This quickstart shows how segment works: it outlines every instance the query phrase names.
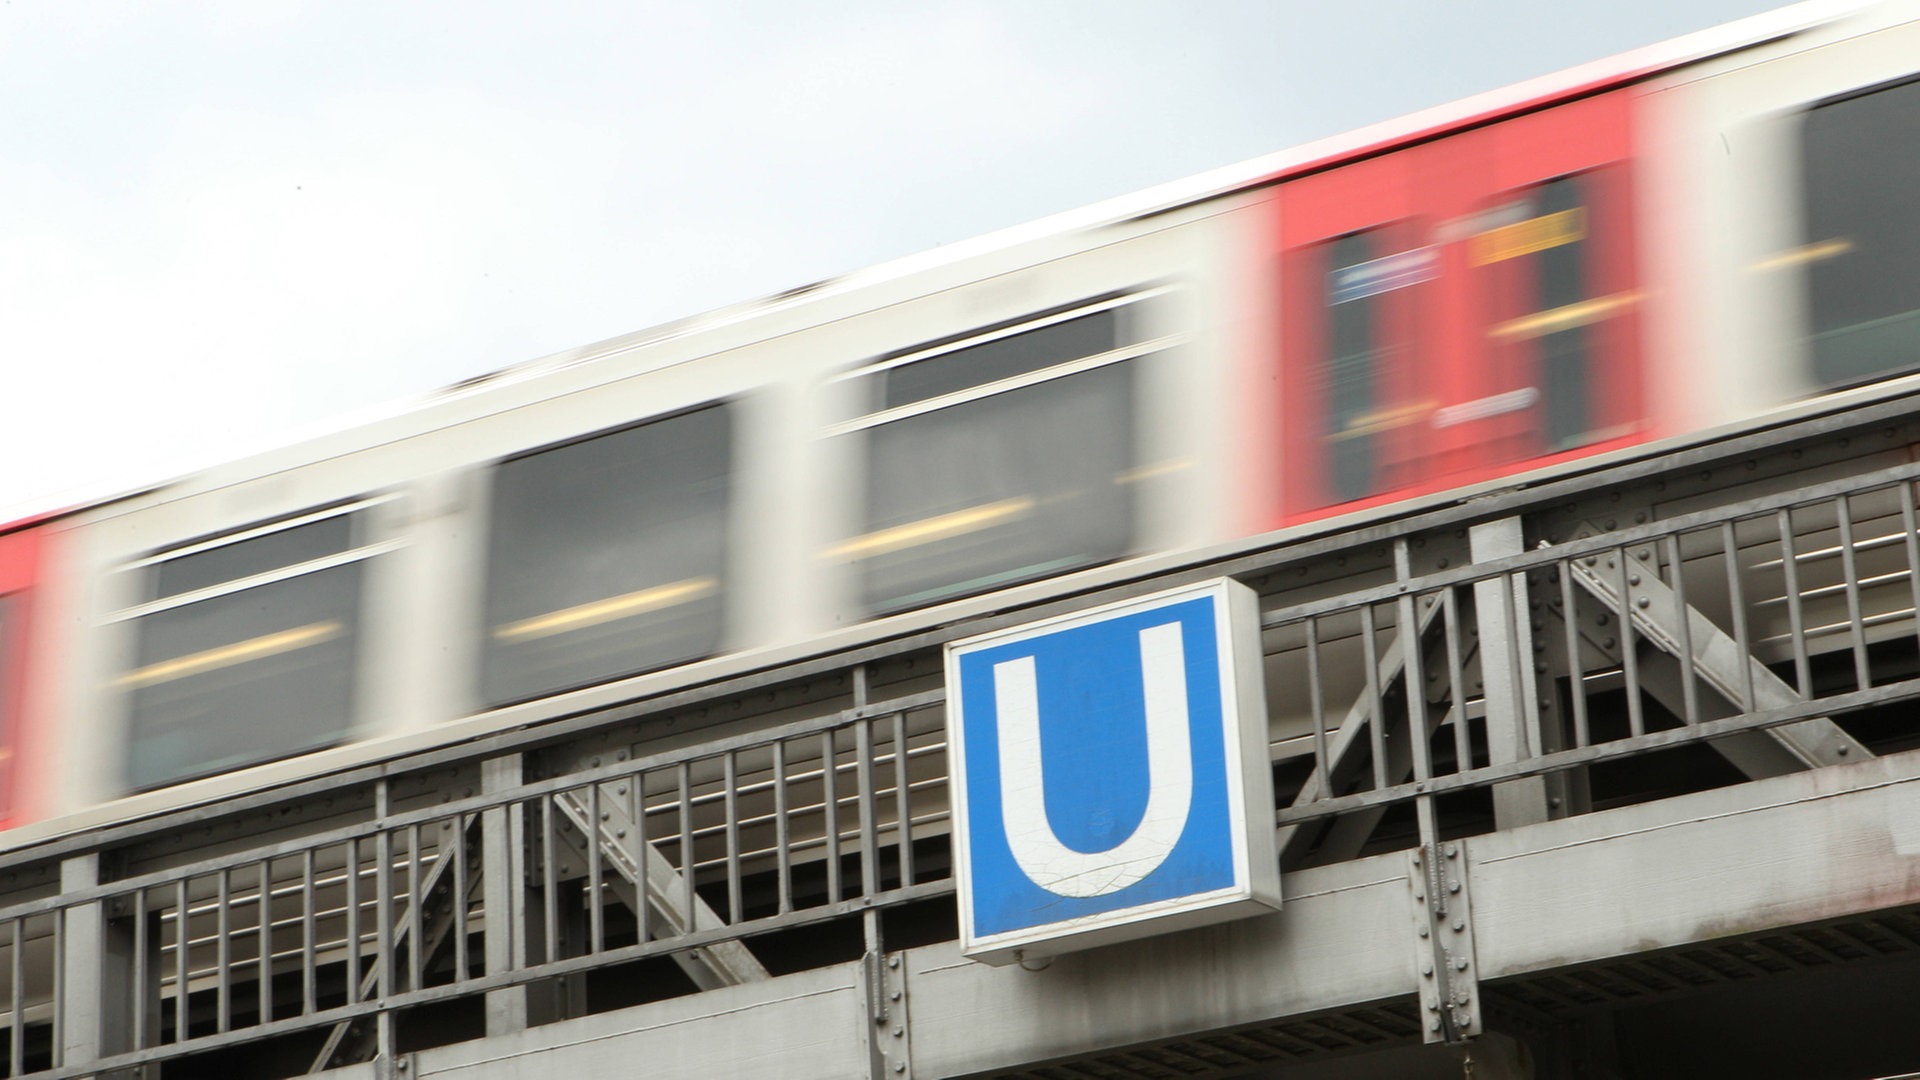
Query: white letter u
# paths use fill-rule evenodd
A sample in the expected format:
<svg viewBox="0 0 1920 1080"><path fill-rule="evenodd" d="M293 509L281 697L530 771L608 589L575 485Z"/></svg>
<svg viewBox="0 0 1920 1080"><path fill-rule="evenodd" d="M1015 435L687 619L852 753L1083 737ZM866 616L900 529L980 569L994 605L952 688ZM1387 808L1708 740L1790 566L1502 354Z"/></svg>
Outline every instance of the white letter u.
<svg viewBox="0 0 1920 1080"><path fill-rule="evenodd" d="M1004 829L1016 864L1039 887L1062 896L1082 898L1106 895L1142 880L1165 860L1184 831L1190 810L1193 782L1181 625L1177 622L1145 628L1139 633L1144 695L1149 792L1142 820L1130 835L1106 851L1087 853L1071 850L1059 840L1046 814L1035 668L1031 655L994 664Z"/></svg>

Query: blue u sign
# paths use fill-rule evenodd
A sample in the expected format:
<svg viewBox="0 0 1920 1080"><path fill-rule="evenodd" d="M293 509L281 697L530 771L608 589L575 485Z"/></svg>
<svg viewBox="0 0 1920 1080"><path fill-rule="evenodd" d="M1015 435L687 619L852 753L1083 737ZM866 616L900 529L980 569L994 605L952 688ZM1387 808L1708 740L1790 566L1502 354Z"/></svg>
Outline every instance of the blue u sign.
<svg viewBox="0 0 1920 1080"><path fill-rule="evenodd" d="M1278 906L1279 897L1256 604L1245 586L1217 581L952 643L946 655L963 951L988 963L1052 953L1233 918Z"/></svg>

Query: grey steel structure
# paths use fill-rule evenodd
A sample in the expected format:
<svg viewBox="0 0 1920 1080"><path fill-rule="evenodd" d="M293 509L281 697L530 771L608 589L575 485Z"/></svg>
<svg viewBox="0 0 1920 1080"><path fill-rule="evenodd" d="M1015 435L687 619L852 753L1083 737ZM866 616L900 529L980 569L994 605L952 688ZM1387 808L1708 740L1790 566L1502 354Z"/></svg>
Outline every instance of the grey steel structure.
<svg viewBox="0 0 1920 1080"><path fill-rule="evenodd" d="M0 1073L16 1076L330 1075L486 1079L529 1076L1052 1077L1458 1075L1470 1055L1475 1076L1878 1075L1920 1068L1906 995L1920 985L1920 531L1920 401L1902 398L1278 547L1253 546L1133 582L190 809L56 839L0 856ZM957 636L1219 574L1260 592L1269 700L1273 747L1286 908L1266 917L1002 969L966 962L954 944L939 646Z"/></svg>

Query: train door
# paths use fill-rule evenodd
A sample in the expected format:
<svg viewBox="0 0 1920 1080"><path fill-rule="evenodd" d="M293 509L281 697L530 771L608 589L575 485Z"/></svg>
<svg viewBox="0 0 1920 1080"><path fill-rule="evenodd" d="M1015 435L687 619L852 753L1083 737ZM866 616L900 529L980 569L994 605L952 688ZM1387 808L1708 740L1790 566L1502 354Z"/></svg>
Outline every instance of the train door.
<svg viewBox="0 0 1920 1080"><path fill-rule="evenodd" d="M1280 192L1284 522L1298 522L1452 487L1625 444L1643 437L1628 196L1629 97L1617 92L1502 121L1283 183Z"/></svg>

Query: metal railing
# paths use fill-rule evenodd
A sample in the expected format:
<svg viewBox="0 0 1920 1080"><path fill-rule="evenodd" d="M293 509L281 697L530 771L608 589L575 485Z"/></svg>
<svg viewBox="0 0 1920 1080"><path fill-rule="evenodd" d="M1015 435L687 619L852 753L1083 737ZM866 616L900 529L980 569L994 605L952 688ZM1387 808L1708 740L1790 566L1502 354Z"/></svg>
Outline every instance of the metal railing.
<svg viewBox="0 0 1920 1080"><path fill-rule="evenodd" d="M876 914L950 895L944 695L927 673L943 639L1173 583L1229 572L1259 587L1284 868L1333 861L1754 777L1858 759L1910 739L1882 706L1920 696L1920 534L1915 494L1920 464L1811 484L1791 481L1717 505L1629 525L1545 526L1570 504L1564 489L1298 544L1248 554L807 664L551 727L467 750L462 783L438 791L431 778L462 752L442 749L353 777L371 788L366 811L299 826L266 820L269 809L312 798L318 786L252 796L208 813L263 816L258 842L201 856L187 846L151 855L170 819L50 844L38 863L57 869L61 890L0 905L0 1034L6 1075L101 1075L289 1035L308 1040L316 1070L394 1048L396 1019L424 1006L484 1000L487 1014L542 1020L527 995L620 964L691 991L768 978L784 931L858 920L872 949ZM828 672L846 686L688 745L653 750L640 727L670 708L778 687ZM1603 766L1669 752L1688 755L1685 769L1622 779ZM914 667L868 701L876 671L908 659ZM1625 483L1660 475L1643 464Z"/></svg>
<svg viewBox="0 0 1920 1080"><path fill-rule="evenodd" d="M936 691L898 698L683 750L640 756L423 809L376 814L377 820L106 883L70 885L60 896L0 908L0 1016L5 1017L6 1075L86 1076L303 1030L332 1029L315 1067L344 1063L380 1036L374 1022L413 1007L573 975L606 965L670 956L701 989L768 977L751 948L755 936L948 892L944 860L915 855L947 831L945 747ZM76 960L76 937L105 962L98 970ZM76 1039L75 1024L89 1026L92 1039Z"/></svg>
<svg viewBox="0 0 1920 1080"><path fill-rule="evenodd" d="M1305 713L1308 773L1277 816L1292 853L1302 853L1304 829L1348 814L1378 817L1386 805L1418 798L1530 783L1531 820L1578 812L1599 802L1585 772L1601 762L1688 747L1708 747L1742 777L1756 777L1868 757L1873 752L1835 719L1920 695L1920 549L1914 486L1920 466L1907 465L1606 533L1588 528L1562 543L1418 576L1409 571L1409 538L1394 539L1397 580L1323 600L1272 608L1264 615L1273 696ZM1330 857L1354 855L1365 830L1352 829Z"/></svg>

